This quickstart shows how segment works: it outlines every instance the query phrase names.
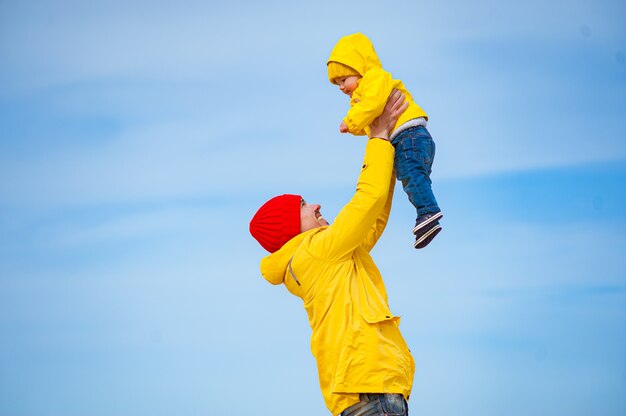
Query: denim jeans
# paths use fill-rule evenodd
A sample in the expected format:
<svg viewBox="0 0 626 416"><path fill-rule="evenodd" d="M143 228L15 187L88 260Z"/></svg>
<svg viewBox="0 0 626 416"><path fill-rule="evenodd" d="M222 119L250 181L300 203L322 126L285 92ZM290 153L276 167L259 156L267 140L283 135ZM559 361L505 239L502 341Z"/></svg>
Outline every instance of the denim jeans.
<svg viewBox="0 0 626 416"><path fill-rule="evenodd" d="M360 395L361 401L349 407L340 414L340 416L408 416L408 405L402 395L398 394L387 394L365 393Z"/></svg>
<svg viewBox="0 0 626 416"><path fill-rule="evenodd" d="M422 126L414 126L403 131L391 142L395 148L395 166L397 179L403 183L403 188L409 199L416 209L418 216L429 213L440 212L439 207L432 191L430 175L435 153L435 144L426 128Z"/></svg>

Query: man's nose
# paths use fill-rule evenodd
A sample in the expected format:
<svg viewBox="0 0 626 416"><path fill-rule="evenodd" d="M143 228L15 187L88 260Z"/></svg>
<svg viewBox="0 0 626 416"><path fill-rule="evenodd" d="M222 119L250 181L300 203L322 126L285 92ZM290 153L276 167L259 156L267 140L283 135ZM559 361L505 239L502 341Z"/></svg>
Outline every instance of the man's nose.
<svg viewBox="0 0 626 416"><path fill-rule="evenodd" d="M312 204L312 207L314 211L319 211L321 209L321 205L319 204Z"/></svg>

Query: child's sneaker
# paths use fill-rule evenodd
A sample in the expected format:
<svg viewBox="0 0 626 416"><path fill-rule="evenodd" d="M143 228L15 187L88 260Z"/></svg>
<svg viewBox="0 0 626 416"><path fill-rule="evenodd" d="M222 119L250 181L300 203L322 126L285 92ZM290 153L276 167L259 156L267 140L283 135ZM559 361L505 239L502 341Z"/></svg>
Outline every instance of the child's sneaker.
<svg viewBox="0 0 626 416"><path fill-rule="evenodd" d="M412 233L416 235L424 233L427 230L431 228L431 224L439 220L443 215L441 211L430 213L421 215L417 218L415 226ZM424 230L420 231L421 229L426 229Z"/></svg>
<svg viewBox="0 0 626 416"><path fill-rule="evenodd" d="M417 218L416 225L413 230L416 237L414 245L415 249L420 249L426 247L442 229L438 220L444 215L440 212L429 213L422 215Z"/></svg>
<svg viewBox="0 0 626 416"><path fill-rule="evenodd" d="M442 229L438 222L431 223L431 227L424 232L419 235L416 235L416 240L414 244L414 248L419 249L425 248L434 238Z"/></svg>

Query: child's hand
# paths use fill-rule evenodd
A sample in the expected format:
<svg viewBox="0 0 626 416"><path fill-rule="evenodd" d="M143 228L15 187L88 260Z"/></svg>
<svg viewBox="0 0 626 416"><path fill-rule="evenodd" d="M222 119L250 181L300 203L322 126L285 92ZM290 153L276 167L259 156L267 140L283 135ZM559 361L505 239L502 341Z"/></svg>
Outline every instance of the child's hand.
<svg viewBox="0 0 626 416"><path fill-rule="evenodd" d="M344 121L342 121L339 128L340 133L346 133L348 132L348 128Z"/></svg>

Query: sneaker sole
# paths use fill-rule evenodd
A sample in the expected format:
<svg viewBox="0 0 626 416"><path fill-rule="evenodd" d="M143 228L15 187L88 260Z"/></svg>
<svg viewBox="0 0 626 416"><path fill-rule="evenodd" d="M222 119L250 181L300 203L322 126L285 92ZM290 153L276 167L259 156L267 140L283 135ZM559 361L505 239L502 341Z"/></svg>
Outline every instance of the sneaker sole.
<svg viewBox="0 0 626 416"><path fill-rule="evenodd" d="M426 226L434 221L436 221L443 217L443 215L441 211L435 214L427 220L417 225L413 228L413 234L416 234L418 230Z"/></svg>
<svg viewBox="0 0 626 416"><path fill-rule="evenodd" d="M435 237L442 229L441 225L436 225L428 232L419 239L415 241L414 246L414 248L419 249L425 248Z"/></svg>

